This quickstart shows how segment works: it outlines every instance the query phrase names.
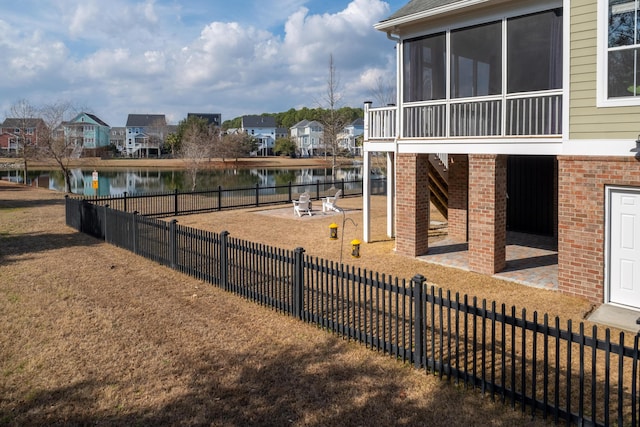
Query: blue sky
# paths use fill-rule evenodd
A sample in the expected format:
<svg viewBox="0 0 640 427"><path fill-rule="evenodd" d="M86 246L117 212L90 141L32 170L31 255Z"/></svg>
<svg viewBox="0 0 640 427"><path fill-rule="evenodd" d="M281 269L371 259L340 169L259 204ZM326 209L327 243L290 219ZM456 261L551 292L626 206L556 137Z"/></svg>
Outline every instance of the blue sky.
<svg viewBox="0 0 640 427"><path fill-rule="evenodd" d="M377 79L395 79L395 46L384 34L373 29L373 25L403 6L409 0L190 0L24 0L13 2L0 0L0 55L3 59L3 68L0 72L0 116L7 117L13 104L24 98L37 107L56 101L68 101L80 108L91 111L112 126L123 126L129 113L166 114L170 123L176 123L190 112L220 112L225 120L245 114L286 111L291 108L322 106L327 87L329 55L333 55L337 74L342 106L361 106L363 101L371 98L371 91Z"/></svg>

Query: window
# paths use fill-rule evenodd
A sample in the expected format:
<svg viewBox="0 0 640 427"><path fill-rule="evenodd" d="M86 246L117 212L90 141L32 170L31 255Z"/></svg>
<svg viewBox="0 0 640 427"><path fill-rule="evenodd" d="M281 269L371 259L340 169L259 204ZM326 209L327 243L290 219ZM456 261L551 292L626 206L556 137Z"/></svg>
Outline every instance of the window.
<svg viewBox="0 0 640 427"><path fill-rule="evenodd" d="M640 77L638 61L638 51L640 47L640 39L638 17L639 10L638 1L620 0L609 0L608 4L607 61L607 98L628 97L635 97L640 95Z"/></svg>

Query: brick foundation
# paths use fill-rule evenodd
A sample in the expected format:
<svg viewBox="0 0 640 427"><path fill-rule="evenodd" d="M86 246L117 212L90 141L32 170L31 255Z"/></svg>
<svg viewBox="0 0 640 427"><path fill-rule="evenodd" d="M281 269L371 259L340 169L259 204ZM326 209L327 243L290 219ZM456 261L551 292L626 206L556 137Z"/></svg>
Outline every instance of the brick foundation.
<svg viewBox="0 0 640 427"><path fill-rule="evenodd" d="M605 202L605 186L640 186L640 162L633 158L558 156L558 272L559 290L564 293L582 296L598 304L604 302Z"/></svg>
<svg viewBox="0 0 640 427"><path fill-rule="evenodd" d="M506 262L506 199L507 157L503 155L469 155L469 253L469 266L470 270L484 274L494 274L504 269Z"/></svg>
<svg viewBox="0 0 640 427"><path fill-rule="evenodd" d="M428 170L429 160L427 154L398 154L397 160L396 181L397 202L396 209L396 251L400 254L410 256L417 256L426 254L428 249L429 209L430 201L428 182Z"/></svg>
<svg viewBox="0 0 640 427"><path fill-rule="evenodd" d="M463 242L468 241L468 159L467 155L449 155L448 186L448 236L452 239Z"/></svg>

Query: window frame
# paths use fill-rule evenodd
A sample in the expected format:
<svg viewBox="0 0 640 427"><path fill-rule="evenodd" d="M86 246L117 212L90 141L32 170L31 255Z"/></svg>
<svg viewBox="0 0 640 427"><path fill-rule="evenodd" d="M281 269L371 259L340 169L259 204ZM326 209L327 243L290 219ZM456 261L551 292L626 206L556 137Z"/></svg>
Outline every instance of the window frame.
<svg viewBox="0 0 640 427"><path fill-rule="evenodd" d="M608 80L609 76L608 65L609 52L608 41L609 28L608 19L609 0L598 1L597 10L597 44L596 67L596 80L597 84L596 93L596 107L613 107L640 106L640 95L633 96L609 98L608 93ZM640 49L640 43L633 45ZM636 5L640 10L640 2Z"/></svg>

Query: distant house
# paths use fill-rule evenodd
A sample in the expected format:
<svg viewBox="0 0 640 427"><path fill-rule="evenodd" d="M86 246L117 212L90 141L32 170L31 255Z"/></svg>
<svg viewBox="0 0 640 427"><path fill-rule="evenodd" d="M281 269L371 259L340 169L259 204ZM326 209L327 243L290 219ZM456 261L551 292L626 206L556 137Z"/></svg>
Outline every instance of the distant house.
<svg viewBox="0 0 640 427"><path fill-rule="evenodd" d="M125 152L126 140L126 127L112 127L110 130L110 144L115 147L119 154Z"/></svg>
<svg viewBox="0 0 640 427"><path fill-rule="evenodd" d="M323 129L323 125L316 121L302 120L296 124L290 129L292 138L296 143L300 156L311 156L320 154L320 151L324 149Z"/></svg>
<svg viewBox="0 0 640 427"><path fill-rule="evenodd" d="M71 120L63 124L64 136L65 140L69 146L75 146L73 158L88 155L93 156L100 155L110 143L110 126L93 114L82 112Z"/></svg>
<svg viewBox="0 0 640 427"><path fill-rule="evenodd" d="M299 155L304 157L313 156L319 154L319 150L323 147L323 125L316 121L302 120L290 128L290 134L292 139L296 144L297 150Z"/></svg>
<svg viewBox="0 0 640 427"><path fill-rule="evenodd" d="M126 125L126 137L125 152L128 157L150 157L152 156L159 157L161 149L168 133L166 119L164 114L129 114Z"/></svg>
<svg viewBox="0 0 640 427"><path fill-rule="evenodd" d="M344 128L344 129L338 136L338 144L340 149L348 152L353 155L361 155L362 151L362 147L357 144L358 137L362 136L364 133L364 119L360 118L355 120Z"/></svg>
<svg viewBox="0 0 640 427"><path fill-rule="evenodd" d="M186 118L193 117L197 117L206 120L209 125L214 125L212 126L220 127L222 122L222 118L220 113L188 113Z"/></svg>
<svg viewBox="0 0 640 427"><path fill-rule="evenodd" d="M289 135L289 131L287 128L279 127L277 128L276 129L276 140L281 139L287 138Z"/></svg>
<svg viewBox="0 0 640 427"><path fill-rule="evenodd" d="M252 137L257 141L258 145L257 151L253 153L254 155L263 156L273 155L273 150L276 137L276 121L274 117L266 116L248 115L250 116L242 116L242 130L248 135Z"/></svg>
<svg viewBox="0 0 640 427"><path fill-rule="evenodd" d="M41 118L6 118L0 127L0 152L7 154L16 154L23 143L29 146L37 146L39 139L43 137L40 134L47 126Z"/></svg>

